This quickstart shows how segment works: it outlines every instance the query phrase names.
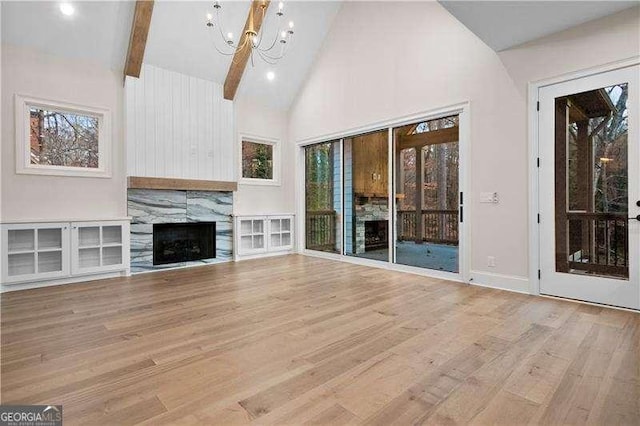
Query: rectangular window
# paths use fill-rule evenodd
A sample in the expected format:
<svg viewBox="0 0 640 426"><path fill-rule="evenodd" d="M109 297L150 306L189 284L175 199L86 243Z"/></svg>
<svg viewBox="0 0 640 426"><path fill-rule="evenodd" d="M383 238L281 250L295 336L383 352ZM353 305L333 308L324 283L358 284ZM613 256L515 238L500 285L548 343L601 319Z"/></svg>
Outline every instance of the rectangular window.
<svg viewBox="0 0 640 426"><path fill-rule="evenodd" d="M30 106L30 164L42 165L89 168L98 169L99 150L98 145L99 119L95 116L53 110L35 106Z"/></svg>
<svg viewBox="0 0 640 426"><path fill-rule="evenodd" d="M249 140L243 138L241 141L241 161L242 183L265 184L278 184L279 151L277 142Z"/></svg>
<svg viewBox="0 0 640 426"><path fill-rule="evenodd" d="M110 123L108 111L94 108L76 106L16 96L16 147L18 151L17 173L55 175L109 177L109 156L107 152L109 147Z"/></svg>

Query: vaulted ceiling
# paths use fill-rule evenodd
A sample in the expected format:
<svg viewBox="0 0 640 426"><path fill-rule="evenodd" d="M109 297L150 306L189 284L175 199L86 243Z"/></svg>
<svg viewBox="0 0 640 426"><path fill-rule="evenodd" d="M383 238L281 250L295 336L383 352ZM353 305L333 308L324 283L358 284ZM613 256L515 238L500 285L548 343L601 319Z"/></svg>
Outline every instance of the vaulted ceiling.
<svg viewBox="0 0 640 426"><path fill-rule="evenodd" d="M60 10L60 3L51 1L3 1L1 5L1 28L2 42L41 50L61 57L81 59L96 62L113 69L123 69L128 45L134 3L113 1L73 2L75 12L73 16L64 16Z"/></svg>
<svg viewBox="0 0 640 426"><path fill-rule="evenodd" d="M640 4L638 1L618 1L614 0L602 1L540 1L491 1L477 0L473 1L447 0L438 0L446 9L495 51L501 51L575 26L588 21L603 17Z"/></svg>
<svg viewBox="0 0 640 426"><path fill-rule="evenodd" d="M216 52L212 43L216 42L219 48L223 48L218 30L210 30L205 24L207 13L214 13L212 2L158 1L155 6L145 54L145 63L176 71L201 78L223 83L232 59ZM305 79L340 6L340 1L307 1L303 2L285 1L285 24L291 20L295 22L294 40L286 56L275 66L268 65L257 57L253 65L248 64L240 84L237 96L249 95L265 104L280 108L288 108ZM250 5L250 1L222 1L220 14L225 33L230 31L237 36L242 31ZM263 27L268 37L275 32L276 22L274 18L277 2L272 2L267 12L268 18ZM276 76L274 82L268 82L265 75L272 70Z"/></svg>
<svg viewBox="0 0 640 426"><path fill-rule="evenodd" d="M2 42L35 48L60 56L92 60L113 69L122 70L125 62L134 7L134 3L129 1L71 1L76 10L75 16L69 17L61 15L58 2L40 1L2 2ZM498 51L637 5L636 1L450 1L440 0L441 4L488 45ZM216 52L212 44L216 35L205 26L206 15L213 12L213 1L155 1L144 59L146 63L223 84L232 58ZM299 1L285 0L286 22L293 20L296 24L295 39L286 57L273 67L257 59L254 66L248 65L241 81L237 96L249 96L266 105L283 109L290 106L309 72L335 17L341 6L341 1ZM240 33L246 20L250 1L222 1L221 15L226 32ZM278 2L274 1L264 28L269 32L274 29L273 14ZM274 81L267 81L266 74L272 70L276 76Z"/></svg>

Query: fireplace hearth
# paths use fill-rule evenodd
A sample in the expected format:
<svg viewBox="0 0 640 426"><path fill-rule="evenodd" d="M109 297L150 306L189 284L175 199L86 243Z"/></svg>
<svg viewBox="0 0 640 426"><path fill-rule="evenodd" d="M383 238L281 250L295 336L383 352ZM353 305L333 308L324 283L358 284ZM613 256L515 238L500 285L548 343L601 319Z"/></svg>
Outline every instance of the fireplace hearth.
<svg viewBox="0 0 640 426"><path fill-rule="evenodd" d="M153 265L159 265L215 258L216 256L216 222L197 222L195 223L166 223L153 225Z"/></svg>

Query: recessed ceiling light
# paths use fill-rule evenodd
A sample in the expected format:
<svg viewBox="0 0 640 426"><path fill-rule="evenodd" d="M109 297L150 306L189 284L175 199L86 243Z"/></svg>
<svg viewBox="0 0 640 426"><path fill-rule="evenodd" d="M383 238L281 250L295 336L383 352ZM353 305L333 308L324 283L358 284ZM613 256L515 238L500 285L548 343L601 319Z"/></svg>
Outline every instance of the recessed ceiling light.
<svg viewBox="0 0 640 426"><path fill-rule="evenodd" d="M66 16L71 16L74 14L75 10L72 4L66 2L60 3L60 12Z"/></svg>
<svg viewBox="0 0 640 426"><path fill-rule="evenodd" d="M269 81L273 81L275 78L275 73L272 71L268 71L270 72L267 72L266 76Z"/></svg>

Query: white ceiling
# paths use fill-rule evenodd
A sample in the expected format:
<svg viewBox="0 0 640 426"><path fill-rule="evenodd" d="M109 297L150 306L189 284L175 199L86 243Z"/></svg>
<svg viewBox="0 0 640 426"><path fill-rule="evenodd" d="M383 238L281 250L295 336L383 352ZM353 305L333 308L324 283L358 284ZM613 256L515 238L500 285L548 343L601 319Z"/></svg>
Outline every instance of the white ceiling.
<svg viewBox="0 0 640 426"><path fill-rule="evenodd" d="M60 11L58 2L34 1L7 2L3 1L1 7L2 42L39 49L55 55L94 61L116 70L123 70L133 14L133 2L86 1L74 1L75 13L72 17L66 17Z"/></svg>
<svg viewBox="0 0 640 426"><path fill-rule="evenodd" d="M640 4L638 1L513 1L486 1L482 0L470 1L454 1L438 0L442 5L453 15L488 45L496 51L504 50L553 33L567 29L585 22L609 15Z"/></svg>
<svg viewBox="0 0 640 426"><path fill-rule="evenodd" d="M93 60L120 71L124 65L133 13L133 1L71 1L77 11L73 17L64 17L59 10L59 2L39 1L2 2L2 42L37 48L61 56ZM494 50L498 51L637 5L637 1L450 1L440 0L442 5ZM205 24L207 13L213 12L212 1L172 1L156 0L144 61L150 64L223 84L232 57L221 55L215 51L211 43L218 34L209 30ZM273 67L257 59L254 67L247 65L237 96L249 96L265 105L285 109L290 106L306 77L341 5L341 1L301 1L285 0L285 22L295 21L295 38L286 57ZM223 1L221 14L225 32L231 31L237 36L243 28L250 1ZM264 28L274 30L273 16L278 2L274 0L269 8L268 19ZM274 71L276 78L271 82L266 79L266 71Z"/></svg>
<svg viewBox="0 0 640 426"><path fill-rule="evenodd" d="M231 56L220 55L211 44L215 41L219 49L223 47L218 29L212 30L205 25L207 13L214 13L212 2L157 1L154 9L144 62L163 68L218 82L223 84L231 62ZM266 105L282 109L289 107L307 75L318 51L340 6L340 1L285 1L285 14L283 22L286 26L291 19L295 22L294 40L285 57L274 66L265 63L257 56L254 62L255 66L247 65L237 96L248 96ZM225 34L231 31L236 38L242 31L250 5L250 1L222 1L220 15ZM267 31L264 36L271 37L276 26L275 13L278 1L272 1L267 13L268 17L263 27ZM266 71L273 71L276 76L275 81L266 81Z"/></svg>

